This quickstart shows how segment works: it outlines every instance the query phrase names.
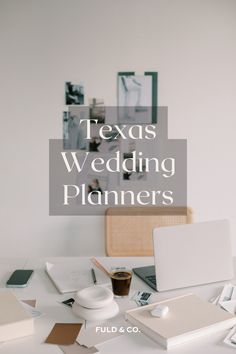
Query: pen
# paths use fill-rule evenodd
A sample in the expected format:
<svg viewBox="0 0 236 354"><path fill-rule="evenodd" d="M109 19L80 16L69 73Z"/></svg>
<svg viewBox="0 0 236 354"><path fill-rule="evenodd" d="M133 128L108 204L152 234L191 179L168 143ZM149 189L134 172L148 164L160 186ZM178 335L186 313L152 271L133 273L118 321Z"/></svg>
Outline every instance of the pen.
<svg viewBox="0 0 236 354"><path fill-rule="evenodd" d="M94 269L93 268L91 269L92 277L94 285L98 282L97 281Z"/></svg>

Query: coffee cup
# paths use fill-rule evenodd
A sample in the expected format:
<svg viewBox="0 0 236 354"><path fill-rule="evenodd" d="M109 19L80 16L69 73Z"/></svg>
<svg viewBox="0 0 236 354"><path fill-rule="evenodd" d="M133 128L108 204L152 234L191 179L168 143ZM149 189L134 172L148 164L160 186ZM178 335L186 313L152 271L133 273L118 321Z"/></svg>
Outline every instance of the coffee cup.
<svg viewBox="0 0 236 354"><path fill-rule="evenodd" d="M132 278L132 274L130 271L126 270L113 270L111 273L111 277L112 287L113 293L115 297L121 297L128 296L130 289L131 282Z"/></svg>

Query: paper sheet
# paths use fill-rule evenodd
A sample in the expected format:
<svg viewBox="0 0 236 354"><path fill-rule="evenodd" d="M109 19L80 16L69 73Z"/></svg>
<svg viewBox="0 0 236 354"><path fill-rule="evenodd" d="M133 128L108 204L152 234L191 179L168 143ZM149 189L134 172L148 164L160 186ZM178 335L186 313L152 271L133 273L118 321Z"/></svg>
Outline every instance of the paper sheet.
<svg viewBox="0 0 236 354"><path fill-rule="evenodd" d="M80 323L56 323L48 336L45 341L45 343L61 345L70 345L74 344L82 326L82 324Z"/></svg>
<svg viewBox="0 0 236 354"><path fill-rule="evenodd" d="M233 300L229 301L221 302L221 307L230 313L234 315L236 312L236 300Z"/></svg>
<svg viewBox="0 0 236 354"><path fill-rule="evenodd" d="M59 347L62 351L65 354L90 354L97 353L98 351L95 347L87 348L78 344L79 343L74 343L74 344L66 346L62 346L60 345Z"/></svg>
<svg viewBox="0 0 236 354"><path fill-rule="evenodd" d="M218 296L217 297L210 300L211 303L215 305L218 305L219 299L220 299L220 295Z"/></svg>
<svg viewBox="0 0 236 354"><path fill-rule="evenodd" d="M236 344L234 344L231 340L232 337L235 336L236 332L236 326L234 326L229 333L228 333L223 342L228 345L234 348L236 348Z"/></svg>
<svg viewBox="0 0 236 354"><path fill-rule="evenodd" d="M218 305L219 306L224 309L228 312L234 315L236 312L236 286L230 283L227 283L223 288L219 296L218 296L214 299L211 300L212 304ZM236 326L234 326L229 332L225 338L223 342L229 346L230 346L236 349Z"/></svg>
<svg viewBox="0 0 236 354"><path fill-rule="evenodd" d="M43 313L38 310L30 305L24 301L22 301L22 304L28 313L34 318L35 318L39 317L43 315Z"/></svg>
<svg viewBox="0 0 236 354"><path fill-rule="evenodd" d="M236 295L235 286L233 284L229 283L224 286L219 298L218 303L221 304L221 302L229 301L235 299L236 299Z"/></svg>
<svg viewBox="0 0 236 354"><path fill-rule="evenodd" d="M95 326L91 328L87 328L87 329L83 326L76 340L80 345L83 345L89 348L93 347L97 345L113 339L117 337L122 335L124 333L117 332L113 333L109 333L105 332L106 333L102 333L99 331L97 332L95 328L99 326ZM101 325L102 328L107 327L111 328L113 326L118 327L120 327L115 324L111 322L106 322Z"/></svg>
<svg viewBox="0 0 236 354"><path fill-rule="evenodd" d="M28 300L21 300L22 302L34 308L36 307L36 300L34 299L30 300L32 299Z"/></svg>

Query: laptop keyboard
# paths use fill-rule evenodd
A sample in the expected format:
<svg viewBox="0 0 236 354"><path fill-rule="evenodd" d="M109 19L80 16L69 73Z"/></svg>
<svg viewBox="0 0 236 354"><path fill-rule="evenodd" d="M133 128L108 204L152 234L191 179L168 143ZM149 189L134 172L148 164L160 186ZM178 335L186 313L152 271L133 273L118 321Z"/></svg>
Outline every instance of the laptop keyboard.
<svg viewBox="0 0 236 354"><path fill-rule="evenodd" d="M149 281L156 286L156 276L155 275L152 275L144 277Z"/></svg>

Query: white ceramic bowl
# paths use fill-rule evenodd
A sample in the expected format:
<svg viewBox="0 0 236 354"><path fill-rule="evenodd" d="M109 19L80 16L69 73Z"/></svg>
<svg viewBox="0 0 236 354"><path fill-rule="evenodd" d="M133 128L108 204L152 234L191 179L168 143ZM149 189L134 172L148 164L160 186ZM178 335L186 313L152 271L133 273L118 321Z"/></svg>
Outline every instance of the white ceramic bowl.
<svg viewBox="0 0 236 354"><path fill-rule="evenodd" d="M95 309L91 309L83 307L75 303L74 303L72 307L72 311L79 317L88 321L100 321L108 319L116 316L119 312L119 308L116 302L113 300L111 303L104 307Z"/></svg>
<svg viewBox="0 0 236 354"><path fill-rule="evenodd" d="M93 287L89 287L77 292L75 296L75 303L83 307L90 309L95 309L104 307L110 304L113 300L113 294L111 290L107 288L99 286L91 286Z"/></svg>

